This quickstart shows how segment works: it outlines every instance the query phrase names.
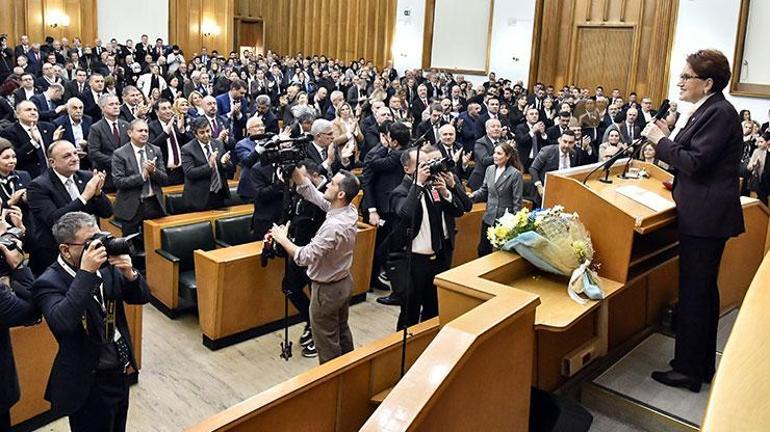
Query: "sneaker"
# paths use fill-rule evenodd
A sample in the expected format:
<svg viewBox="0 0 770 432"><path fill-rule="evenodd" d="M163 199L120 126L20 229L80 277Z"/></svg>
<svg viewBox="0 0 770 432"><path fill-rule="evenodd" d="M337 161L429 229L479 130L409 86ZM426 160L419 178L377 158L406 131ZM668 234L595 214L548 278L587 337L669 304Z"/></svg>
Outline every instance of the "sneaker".
<svg viewBox="0 0 770 432"><path fill-rule="evenodd" d="M299 340L300 345L304 347L312 343L312 335L311 330L309 325L306 325L301 336Z"/></svg>
<svg viewBox="0 0 770 432"><path fill-rule="evenodd" d="M318 353L316 349L315 345L311 340L309 345L303 347L302 352L302 356L306 358L314 358L318 356Z"/></svg>
<svg viewBox="0 0 770 432"><path fill-rule="evenodd" d="M385 272L380 272L377 279L378 282L389 289L391 289L391 285L390 281Z"/></svg>

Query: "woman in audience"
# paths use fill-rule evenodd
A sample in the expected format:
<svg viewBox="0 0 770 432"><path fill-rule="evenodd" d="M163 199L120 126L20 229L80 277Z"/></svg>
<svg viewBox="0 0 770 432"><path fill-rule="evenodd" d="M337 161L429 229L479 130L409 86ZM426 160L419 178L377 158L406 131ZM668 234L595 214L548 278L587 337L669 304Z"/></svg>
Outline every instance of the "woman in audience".
<svg viewBox="0 0 770 432"><path fill-rule="evenodd" d="M189 131L189 129L191 118L188 114L190 107L189 102L183 97L178 97L173 104L173 108L174 114L180 128L185 131Z"/></svg>
<svg viewBox="0 0 770 432"><path fill-rule="evenodd" d="M756 148L753 153L747 166L751 174L748 187L750 191L757 193L757 198L766 205L768 204L768 195L770 195L770 176L768 175L767 162L768 145L770 142L770 133L766 132L765 134L759 136L756 141Z"/></svg>
<svg viewBox="0 0 770 432"><path fill-rule="evenodd" d="M621 137L619 132L616 128L609 131L607 141L603 143L599 146L599 154L598 156L600 161L605 161L610 158L618 152L627 148L627 145L621 141Z"/></svg>
<svg viewBox="0 0 770 432"><path fill-rule="evenodd" d="M358 144L364 140L364 136L360 128L358 120L353 114L351 106L347 103L343 103L337 110L337 116L332 123L332 129L334 136L333 145L336 147L341 147L342 151L348 154L353 155L357 154Z"/></svg>
<svg viewBox="0 0 770 432"><path fill-rule="evenodd" d="M750 110L745 109L740 111L739 116L742 122L745 121L751 121L752 119Z"/></svg>
<svg viewBox="0 0 770 432"><path fill-rule="evenodd" d="M171 75L167 80L168 85L167 88L162 91L160 97L165 99L173 103L178 97L183 96L182 88L182 84L180 82L179 77L175 75Z"/></svg>
<svg viewBox="0 0 770 432"><path fill-rule="evenodd" d="M297 96L295 105L291 107L291 113L294 118L299 118L303 114L307 113L317 118L318 114L313 106L309 105L308 100L308 94L305 92L300 92Z"/></svg>
<svg viewBox="0 0 770 432"><path fill-rule="evenodd" d="M10 141L0 137L0 199L2 202L2 208L5 209L16 207L22 211L22 220L25 227L30 227L31 222L27 200L26 189L32 179L26 171L16 170L17 159L15 151Z"/></svg>
<svg viewBox="0 0 770 432"><path fill-rule="evenodd" d="M202 103L203 97L201 93L197 91L192 91L189 95L189 104L190 106L187 113L190 118L193 119L203 115L203 110Z"/></svg>
<svg viewBox="0 0 770 432"><path fill-rule="evenodd" d="M514 128L520 124L526 122L525 115L527 108L527 96L524 94L520 94L516 99L516 105L510 109L510 116L511 122Z"/></svg>
<svg viewBox="0 0 770 432"><path fill-rule="evenodd" d="M668 170L669 165L664 162L659 160L656 156L656 152L654 144L648 142L643 145L639 154L639 160L661 167L663 169Z"/></svg>
<svg viewBox="0 0 770 432"><path fill-rule="evenodd" d="M493 164L487 168L482 186L469 197L475 202L486 202L487 204L482 220L478 253L480 257L492 253L492 247L487 236L488 229L494 225L495 221L507 212L512 213L518 212L522 208L523 171L515 145L510 142L502 141L496 145L493 154Z"/></svg>
<svg viewBox="0 0 770 432"><path fill-rule="evenodd" d="M749 196L749 181L752 176L752 171L747 167L756 147L756 139L753 134L753 122L750 120L744 120L741 125L742 127L743 143L739 165L739 175L743 180L741 186L741 194L745 196Z"/></svg>
<svg viewBox="0 0 770 432"><path fill-rule="evenodd" d="M498 118L504 131L508 131L504 139L509 139L513 137L513 133L515 129L514 125L511 118L511 112L509 107L507 104L501 103L499 107Z"/></svg>
<svg viewBox="0 0 770 432"><path fill-rule="evenodd" d="M554 107L554 101L551 97L546 97L543 101L543 107L540 114L540 120L545 123L546 129L551 127L555 124L555 120L558 115L558 111Z"/></svg>

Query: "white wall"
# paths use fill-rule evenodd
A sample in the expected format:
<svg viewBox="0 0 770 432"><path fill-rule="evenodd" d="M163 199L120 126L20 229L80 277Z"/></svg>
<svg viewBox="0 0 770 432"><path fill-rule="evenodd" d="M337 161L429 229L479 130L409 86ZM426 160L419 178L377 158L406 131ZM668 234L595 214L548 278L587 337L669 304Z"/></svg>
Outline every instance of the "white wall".
<svg viewBox="0 0 770 432"><path fill-rule="evenodd" d="M498 77L524 81L525 85L528 77L531 52L535 5L535 0L496 0L494 6L492 36L490 51L490 71L496 72ZM420 68L422 63L422 46L424 30L425 0L398 0L397 9L397 19L393 49L394 66L401 72L405 69ZM486 81L486 77L466 75L466 78L475 83ZM464 10L458 8L456 12L462 16ZM408 9L410 16L403 16ZM467 2L468 8L473 3Z"/></svg>
<svg viewBox="0 0 770 432"><path fill-rule="evenodd" d="M126 39L132 39L134 43L138 43L142 34L147 34L152 44L158 36L168 43L169 14L169 2L161 0L132 0L128 1L118 0L97 0L97 23L99 36L105 45L111 38L116 38L120 44L125 43Z"/></svg>
<svg viewBox="0 0 770 432"><path fill-rule="evenodd" d="M704 48L714 48L724 52L732 67L739 14L740 0L680 0L678 18L675 32L674 43L672 48L669 93L670 100L678 100L679 91L676 85L679 75L685 64L685 59L688 54ZM742 97L732 97L726 88L725 95L735 106L736 110L749 109L752 113L752 118L762 123L767 121L770 107L770 99ZM763 17L766 24L770 17Z"/></svg>

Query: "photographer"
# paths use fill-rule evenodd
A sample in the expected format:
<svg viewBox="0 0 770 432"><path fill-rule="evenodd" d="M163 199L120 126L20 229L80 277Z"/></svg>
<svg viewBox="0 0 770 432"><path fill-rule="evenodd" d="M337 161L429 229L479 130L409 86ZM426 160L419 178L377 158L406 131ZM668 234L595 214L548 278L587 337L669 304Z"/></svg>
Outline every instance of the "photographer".
<svg viewBox="0 0 770 432"><path fill-rule="evenodd" d="M0 341L0 431L10 430L10 408L20 399L20 393L11 344L9 328L17 326L26 325L32 325L38 320L39 314L31 301L30 289L34 279L32 271L23 264L24 260L21 241L14 235L6 232L7 228L5 222L0 222L0 275ZM3 216L8 212L4 209Z"/></svg>
<svg viewBox="0 0 770 432"><path fill-rule="evenodd" d="M435 147L429 146L420 150L420 165L416 165L418 149L412 148L402 154L401 163L406 174L401 183L390 195L390 206L399 220L386 243L391 253L389 268L392 287L408 287L408 291L402 294L401 312L398 319L397 329L413 325L438 315L437 291L433 283L435 275L450 268L454 249L455 219L471 209L472 204L459 180L446 165L438 169L441 154ZM406 267L409 251L411 251L411 264L408 274ZM407 232L412 227L412 236L408 239Z"/></svg>
<svg viewBox="0 0 770 432"><path fill-rule="evenodd" d="M313 185L304 166L293 170L292 179L297 185L297 192L305 199L327 213L324 221L308 245L300 247L289 240L287 226L273 226L271 233L274 240L282 246L298 266L308 266L307 275L312 282L311 299L309 311L313 339L319 355L320 364L353 350L353 340L348 324L348 310L353 288L353 280L350 272L357 231L357 208L350 203L358 193L360 187L357 177L345 170L341 170L332 178L323 194Z"/></svg>
<svg viewBox="0 0 770 432"><path fill-rule="evenodd" d="M52 368L45 396L55 412L69 416L69 424L72 431L125 431L129 399L129 383L126 373L129 366L137 370L123 304L146 304L151 296L144 280L133 267L131 257L125 253L124 241L107 237L100 233L94 216L81 212L71 212L62 216L51 229L58 245L59 255L55 264L49 267L33 284L32 291L35 300L59 345L59 349Z"/></svg>

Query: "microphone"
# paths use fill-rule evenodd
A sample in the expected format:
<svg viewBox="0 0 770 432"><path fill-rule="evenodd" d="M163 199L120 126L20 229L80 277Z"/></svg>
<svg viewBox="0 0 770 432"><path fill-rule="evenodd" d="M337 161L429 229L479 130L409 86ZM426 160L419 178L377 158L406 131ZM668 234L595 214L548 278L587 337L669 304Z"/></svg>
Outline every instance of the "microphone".
<svg viewBox="0 0 770 432"><path fill-rule="evenodd" d="M666 115L668 112L670 106L670 102L669 99L664 99L661 104L652 121L656 121L661 120L666 117Z"/></svg>

